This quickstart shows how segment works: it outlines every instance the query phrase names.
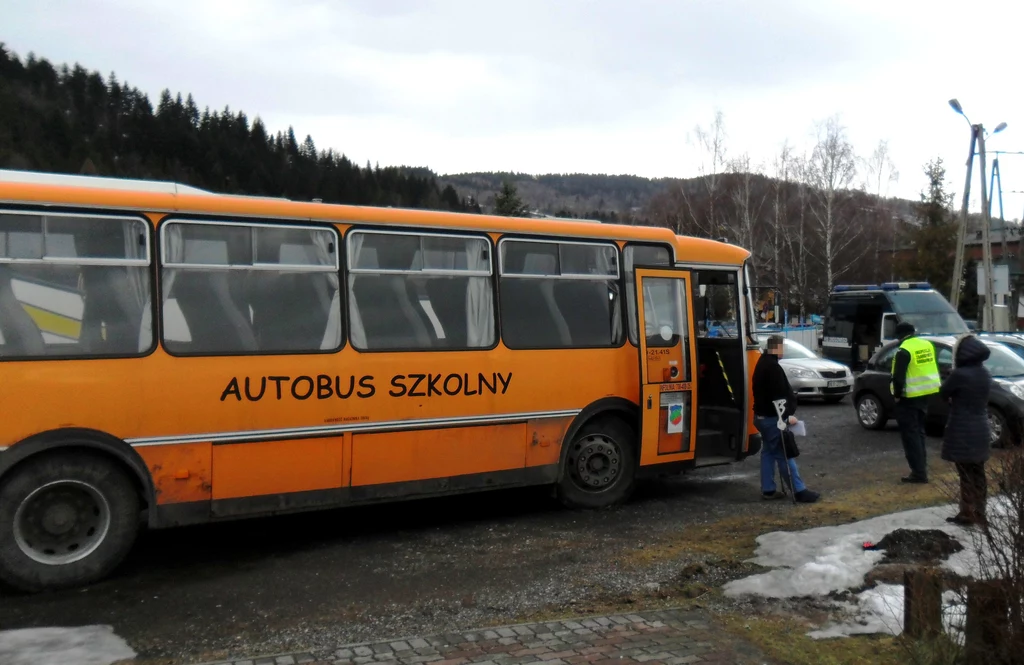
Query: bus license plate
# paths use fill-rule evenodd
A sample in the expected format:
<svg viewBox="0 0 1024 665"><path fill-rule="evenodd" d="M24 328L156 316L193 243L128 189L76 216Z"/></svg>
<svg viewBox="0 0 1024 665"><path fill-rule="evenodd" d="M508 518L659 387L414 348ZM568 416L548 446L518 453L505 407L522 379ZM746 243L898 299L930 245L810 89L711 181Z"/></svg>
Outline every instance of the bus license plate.
<svg viewBox="0 0 1024 665"><path fill-rule="evenodd" d="M828 388L833 388L846 387L846 382L841 380L830 380L826 383Z"/></svg>

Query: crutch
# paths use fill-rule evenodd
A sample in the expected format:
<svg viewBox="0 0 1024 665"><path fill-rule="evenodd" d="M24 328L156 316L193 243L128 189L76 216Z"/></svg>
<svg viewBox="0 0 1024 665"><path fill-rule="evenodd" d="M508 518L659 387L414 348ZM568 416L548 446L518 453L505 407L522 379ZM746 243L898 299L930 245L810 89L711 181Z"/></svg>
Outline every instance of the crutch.
<svg viewBox="0 0 1024 665"><path fill-rule="evenodd" d="M777 414L778 420L777 425L780 431L780 443L782 455L784 462L780 470L780 482L785 487L787 483L794 503L797 503L796 498L796 490L793 482L789 465L789 459L786 453L785 441L783 439L784 433L788 428L788 423L783 416L787 401L785 398L772 401Z"/></svg>

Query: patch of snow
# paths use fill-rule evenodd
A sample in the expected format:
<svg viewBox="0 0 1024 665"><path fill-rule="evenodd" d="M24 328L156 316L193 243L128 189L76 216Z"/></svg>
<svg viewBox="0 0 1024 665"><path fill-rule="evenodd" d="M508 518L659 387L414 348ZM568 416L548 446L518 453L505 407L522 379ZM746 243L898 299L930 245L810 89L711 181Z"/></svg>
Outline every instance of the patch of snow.
<svg viewBox="0 0 1024 665"><path fill-rule="evenodd" d="M862 549L865 542L877 543L887 534L897 529L933 529L943 531L960 542L964 548L942 563L942 567L960 575L972 577L991 577L993 571L981 570L987 547L977 533L946 522L945 518L954 514L957 506L949 505L901 512L839 526L820 527L798 532L772 532L759 537L754 557L748 561L772 569L727 583L724 588L726 595L735 597L747 594L775 598L820 596L864 586L866 574L885 556L884 552ZM850 619L809 633L814 640L861 634L878 633L897 635L903 630L904 590L902 585L879 584L858 594L855 603L835 602L834 607ZM962 644L966 611L963 599L955 590L943 593L943 623L946 633ZM989 500L988 513L990 529L1005 529L1009 506L1002 497Z"/></svg>
<svg viewBox="0 0 1024 665"><path fill-rule="evenodd" d="M748 561L774 570L733 581L725 585L725 594L731 596L750 594L774 598L789 598L805 596L824 596L830 593L863 586L866 574L884 557L884 552L862 549L865 542L877 542L890 532L898 528L943 530L966 546L968 539L963 528L945 522L945 518L954 514L954 506L941 506L885 515L844 525L815 528L799 532L773 532L758 537L755 557Z"/></svg>
<svg viewBox="0 0 1024 665"><path fill-rule="evenodd" d="M0 631L0 664L9 665L109 665L120 660L132 659L137 655L125 641L114 633L111 626L96 625L70 628L51 627Z"/></svg>
<svg viewBox="0 0 1024 665"><path fill-rule="evenodd" d="M827 628L810 632L808 636L814 639L836 638L859 634L887 633L896 635L902 632L904 611L904 593L902 585L880 584L875 587L867 590L858 595L858 601L851 621L833 625Z"/></svg>

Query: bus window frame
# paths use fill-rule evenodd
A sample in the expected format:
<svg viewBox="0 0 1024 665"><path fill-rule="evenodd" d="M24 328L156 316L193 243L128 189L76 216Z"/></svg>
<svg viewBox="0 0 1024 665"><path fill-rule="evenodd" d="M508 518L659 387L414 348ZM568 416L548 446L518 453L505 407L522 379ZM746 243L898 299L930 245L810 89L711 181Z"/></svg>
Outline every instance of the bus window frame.
<svg viewBox="0 0 1024 665"><path fill-rule="evenodd" d="M0 259L2 265L62 265L148 267L149 279L151 330L156 331L159 321L159 314L155 302L158 292L158 256L154 233L154 223L144 210L111 211L101 207L58 207L27 205L8 206L0 204L0 214L17 214L60 217L79 217L125 221L140 221L145 229L145 246L146 261L126 259L96 259L84 261L62 258L56 260L36 259ZM148 348L131 354L60 354L32 357L18 357L0 356L0 363L12 363L62 361L79 361L145 358L153 354L160 345L158 335L153 334Z"/></svg>
<svg viewBox="0 0 1024 665"><path fill-rule="evenodd" d="M161 218L157 226L157 240L158 244L154 266L158 277L155 292L155 301L159 306L153 308L159 333L156 337L162 350L170 356L177 358L216 358L327 355L339 354L347 345L348 323L345 311L341 311L341 341L339 346L332 349L310 350L266 351L248 352L183 353L171 351L165 344L163 321L163 261L165 242L165 227L174 223L182 223L211 226L238 226L245 227L286 228L298 230L327 230L333 232L335 239L335 264L339 266L335 272L339 279L339 291L343 292L338 305L344 310L347 303L345 272L342 260L342 234L335 224L329 221L303 220L288 218L253 218L261 221L246 221L251 218L234 216L225 218L208 215L191 215L169 214ZM260 264L263 268L246 265L228 266L212 264L200 264L174 263L169 266L176 269L227 270L238 270L251 269L261 271L283 270L293 266L286 264ZM307 272L330 273L326 268ZM312 266L298 266L308 268Z"/></svg>
<svg viewBox="0 0 1024 665"><path fill-rule="evenodd" d="M501 326L501 317L500 282L505 276L501 248L505 241L522 242L529 242L541 244L570 244L605 247L610 246L616 248L616 263L618 275L612 279L609 275L605 281L614 282L620 288L620 298L623 298L625 287L624 271L622 265L621 247L616 239L580 239L576 236L540 236L509 233L503 234L496 244L497 273L494 281L497 294L496 307L499 335L502 344L511 351L535 351L556 350L561 351L607 349L619 349L628 344L628 319L626 306L619 307L622 330L622 339L619 344L603 346L539 347L528 347L524 348L509 346L505 340ZM513 274L507 276L514 279L522 278L529 279L559 279L593 281L603 280L602 276L582 275L556 276L548 275L519 275Z"/></svg>
<svg viewBox="0 0 1024 665"><path fill-rule="evenodd" d="M623 291L629 297L629 292L630 285L627 281L626 276L627 272L630 272L635 281L635 271L637 267L648 268L670 268L677 267L675 253L675 249L671 244L651 242L641 242L625 241L620 249L623 263L621 272L623 273L622 282ZM666 266L660 266L634 265L631 269L627 271L624 263L625 253L626 247L645 247L664 248L668 250L669 254L669 264ZM639 351L639 328L637 341L633 341L630 337L628 302L625 309L626 321L626 334L627 342ZM634 303L634 309L636 314L637 324L639 327L639 311ZM635 292L632 297L635 299ZM635 291L635 285L632 290Z"/></svg>
<svg viewBox="0 0 1024 665"><path fill-rule="evenodd" d="M343 314L343 343L359 354L416 353L462 353L492 351L502 343L497 266L495 255L498 247L490 233L483 231L475 233L462 231L448 232L436 227L402 226L401 230L397 230L392 227L385 227L348 222L341 239L344 245L341 287L344 291ZM478 273L483 271L435 271L373 270L359 269L352 271L350 267L349 244L348 240L352 234L360 232L393 235L447 237L486 240L488 248L490 272L487 276L490 280L493 303L493 321L495 328L495 334L491 345L484 347L454 348L432 348L426 349L417 347L378 349L360 349L350 341L349 275L370 274L420 274L434 276L486 276Z"/></svg>

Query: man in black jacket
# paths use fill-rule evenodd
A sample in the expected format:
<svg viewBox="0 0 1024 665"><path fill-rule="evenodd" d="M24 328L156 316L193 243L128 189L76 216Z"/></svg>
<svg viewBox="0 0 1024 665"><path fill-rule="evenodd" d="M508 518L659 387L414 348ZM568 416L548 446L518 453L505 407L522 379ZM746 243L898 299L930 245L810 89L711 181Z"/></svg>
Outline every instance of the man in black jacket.
<svg viewBox="0 0 1024 665"><path fill-rule="evenodd" d="M784 338L780 335L772 335L768 341L766 353L762 354L755 367L753 375L753 387L755 425L762 436L761 465L761 482L763 498L767 500L785 497L785 493L776 491L775 470L777 465L784 483L788 480L798 502L812 503L818 500L819 494L807 489L799 474L795 460L786 458L781 432L778 425L780 417L775 408L775 401L785 401L785 408L781 417L787 420L790 425L795 424L796 399L784 370L779 361L783 353Z"/></svg>

